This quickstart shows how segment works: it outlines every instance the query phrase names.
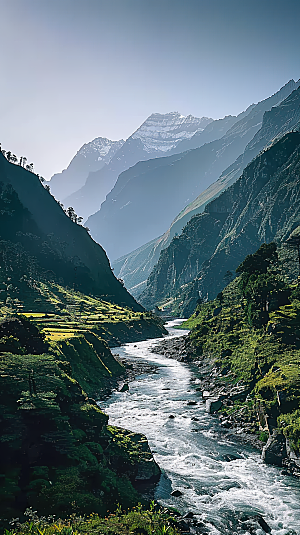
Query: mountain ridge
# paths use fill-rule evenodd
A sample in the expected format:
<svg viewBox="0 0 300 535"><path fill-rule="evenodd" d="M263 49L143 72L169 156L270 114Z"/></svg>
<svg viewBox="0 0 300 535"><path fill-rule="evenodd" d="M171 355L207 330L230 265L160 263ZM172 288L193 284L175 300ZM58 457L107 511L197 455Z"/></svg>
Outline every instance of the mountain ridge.
<svg viewBox="0 0 300 535"><path fill-rule="evenodd" d="M159 260L148 280L146 289L140 297L140 302L149 308L155 304L169 300L172 310L180 311L186 316L194 311L199 296L203 299L215 297L225 286L226 273L233 273L245 255L253 252L264 242L273 241L283 243L300 224L299 182L297 178L300 164L300 132L289 132L261 153L248 165L239 179L205 207L204 212L193 217L185 227L181 235L174 238L169 246L162 251Z"/></svg>
<svg viewBox="0 0 300 535"><path fill-rule="evenodd" d="M106 196L113 188L120 174L140 161L167 155L174 149L181 140L187 137L192 137L193 133L203 129L213 119L207 118L197 118L190 115L186 117L176 112L171 112L166 114L153 114L149 116L125 142L110 161L108 165L97 171L90 173L86 180L85 184L78 190L64 199L65 203L74 207L77 213L86 218L97 211L100 207Z"/></svg>
<svg viewBox="0 0 300 535"><path fill-rule="evenodd" d="M175 235L180 234L185 225L193 215L203 212L206 205L234 182L240 175L246 165L265 143L269 143L274 134L274 121L271 131L264 114L271 106L274 110L284 102L295 88L299 87L300 83L291 80L276 93L264 101L250 106L248 114L242 113L242 118L230 127L224 138L224 146L220 149L220 139L202 147L201 152L210 148L215 150L216 155L226 147L226 139L229 146L237 136L242 136L244 142L242 155L237 155L237 160L228 167L224 164L224 169L220 176L216 176L216 180L203 191L175 217L170 227L158 238L154 239L129 253L112 262L116 275L123 279L127 288L137 298L145 287L147 279L158 260L161 251L168 246ZM257 136L259 131L262 136L262 145L258 145L252 141ZM293 116L295 104L291 103L291 116ZM289 107L287 106L284 114L287 120ZM214 123L210 123L204 131L212 127ZM277 128L276 135L283 129ZM203 168L202 173L211 171ZM252 147L251 152L247 150L248 146ZM250 135L256 130L255 137Z"/></svg>

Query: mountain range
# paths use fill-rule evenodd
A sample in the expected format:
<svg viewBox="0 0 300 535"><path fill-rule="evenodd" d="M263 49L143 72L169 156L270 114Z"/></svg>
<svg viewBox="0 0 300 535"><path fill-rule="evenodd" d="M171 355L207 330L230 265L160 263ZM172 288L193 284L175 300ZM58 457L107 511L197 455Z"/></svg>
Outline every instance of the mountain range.
<svg viewBox="0 0 300 535"><path fill-rule="evenodd" d="M222 126L231 126L220 139L212 141L195 150L182 154L178 160L169 162L168 177L170 186L163 209L159 212L153 209L159 204L157 200L149 206L149 200L143 202L138 185L147 178L150 184L157 184L160 203L162 183L166 178L166 172L159 174L159 166L147 175L138 174L131 180L137 187L136 204L144 206L144 217L147 213L149 218L144 218L144 224L147 228L155 218L157 228L161 220L166 221L168 215L170 223L159 226L163 233L158 239L152 234L148 243L143 242L140 247L112 262L116 275L123 279L127 288L137 299L145 288L147 279L158 260L161 251L169 245L174 236L178 235L193 215L203 212L206 205L228 187L235 182L251 159L276 136L292 129L297 119L297 96L288 98L292 91L299 87L299 83L291 80L279 91L270 97L250 107L236 118L229 117L210 123L202 133L197 135L198 140L205 135L206 131L218 131L222 134ZM110 194L98 213L91 217L88 222L96 239L104 244L108 250L108 255L112 251L106 243L107 228L109 224L108 235L116 234L113 244L114 250L120 239L123 247L134 241L140 235L140 230L135 228L123 212L133 210L130 204L122 212L122 226L120 225L121 211L117 212L120 202L111 202ZM129 197L129 185L119 192L119 196L114 194L115 199L125 200L125 193ZM178 197L183 209L175 214L175 202ZM185 194L189 193L192 200L190 203L185 202L186 197L180 195L183 188ZM117 234L115 229L118 223L120 228ZM148 213L152 208L154 216ZM122 180L122 174L116 185ZM161 163L168 164L166 159ZM130 173L134 175L134 167ZM105 210L110 212L106 216Z"/></svg>
<svg viewBox="0 0 300 535"><path fill-rule="evenodd" d="M269 243L274 241L280 244L284 243L292 233L300 234L300 184L299 180L300 162L300 131L294 131L286 134L263 151L248 165L239 179L225 191L206 206L204 212L193 217L185 227L181 235L173 239L168 247L162 251L158 262L148 280L146 288L140 297L140 302L149 308L160 302L168 302L170 309L187 316L192 313L200 299L214 298L226 285L228 276L233 277L236 269L245 256L252 253L264 242ZM295 128L300 128L300 109L298 105L298 121L295 120ZM300 89L290 97L300 96Z"/></svg>
<svg viewBox="0 0 300 535"><path fill-rule="evenodd" d="M73 160L64 175L54 175L50 182L51 192L67 206L72 206L79 215L85 218L94 213L99 209L106 196L112 189L120 173L141 161L173 153L180 142L191 137L196 133L201 132L213 120L206 117L196 118L191 115L186 117L176 112L165 114L153 113L125 142L121 141L115 142L104 140L108 144L104 147L112 146L107 154L106 161L102 159L99 164L97 157L98 152L97 143L95 149L95 140L81 148L79 152ZM91 155L84 163L84 172L81 172L82 162L86 152ZM62 180L66 183L66 187L58 191L57 183ZM67 184L75 182L67 195ZM76 177L80 174L80 182Z"/></svg>
<svg viewBox="0 0 300 535"><path fill-rule="evenodd" d="M98 171L108 164L116 153L124 144L124 140L112 141L105 138L99 137L83 145L71 161L68 167L60 173L53 175L49 183L52 193L56 199L64 202L65 198L68 197L83 186L90 172Z"/></svg>

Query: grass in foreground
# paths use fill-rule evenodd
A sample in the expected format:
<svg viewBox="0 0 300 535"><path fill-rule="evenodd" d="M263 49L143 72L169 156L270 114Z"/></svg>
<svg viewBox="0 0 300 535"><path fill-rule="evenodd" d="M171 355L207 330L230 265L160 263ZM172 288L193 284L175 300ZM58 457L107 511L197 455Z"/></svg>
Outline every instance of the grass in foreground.
<svg viewBox="0 0 300 535"><path fill-rule="evenodd" d="M179 535L180 531L176 524L176 517L177 511L173 513L166 509L157 508L152 501L150 507L146 509L140 504L132 509L123 512L120 505L115 512L103 518L96 514L92 514L86 517L76 517L76 514L65 520L55 519L55 517L39 518L36 513L29 508L24 514L29 517L25 523L19 523L17 518L10 522L11 528L5 530L5 535L85 535L93 534L110 535L126 535L130 534L151 535Z"/></svg>

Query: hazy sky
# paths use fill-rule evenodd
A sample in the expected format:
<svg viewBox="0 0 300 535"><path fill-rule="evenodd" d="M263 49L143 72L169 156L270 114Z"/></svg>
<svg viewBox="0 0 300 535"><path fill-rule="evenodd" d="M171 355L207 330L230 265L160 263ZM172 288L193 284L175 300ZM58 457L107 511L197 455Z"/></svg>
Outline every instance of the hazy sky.
<svg viewBox="0 0 300 535"><path fill-rule="evenodd" d="M178 111L185 115L220 117L230 114L237 114L250 104L265 98L276 91L290 79L300 77L299 23L300 17L300 0L0 0L1 100L0 140L3 148L34 162L36 171L47 178L66 167L81 145L99 136L115 139L126 138L153 112Z"/></svg>

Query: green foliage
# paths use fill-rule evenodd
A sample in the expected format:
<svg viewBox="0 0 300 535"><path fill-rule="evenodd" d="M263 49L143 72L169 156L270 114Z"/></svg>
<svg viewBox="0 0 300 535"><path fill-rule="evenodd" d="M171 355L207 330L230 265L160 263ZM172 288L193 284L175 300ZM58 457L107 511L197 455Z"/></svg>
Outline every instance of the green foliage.
<svg viewBox="0 0 300 535"><path fill-rule="evenodd" d="M128 533L134 533L140 535L180 535L180 531L176 524L176 516L170 511L166 509L158 508L152 501L149 509L145 508L140 504L126 511L119 504L114 513L107 514L105 517L101 517L95 513L85 517L78 517L74 514L66 520L60 520L40 518L31 509L27 509L26 514L28 518L26 523L13 522L13 527L5 531L5 535L83 535L95 534L96 535L128 535Z"/></svg>
<svg viewBox="0 0 300 535"><path fill-rule="evenodd" d="M252 395L256 403L261 406L271 421L277 421L295 449L300 449L300 421L298 412L300 405L300 301L299 285L288 285L277 272L277 252L274 243L269 246L263 246L253 255L249 255L239 267L240 276L228 285L217 299L199 305L193 315L181 326L191 328L190 339L197 354L211 359L219 371L219 381L234 383L241 381ZM249 414L249 421L258 419L255 411ZM223 409L228 414L240 409L233 407Z"/></svg>

